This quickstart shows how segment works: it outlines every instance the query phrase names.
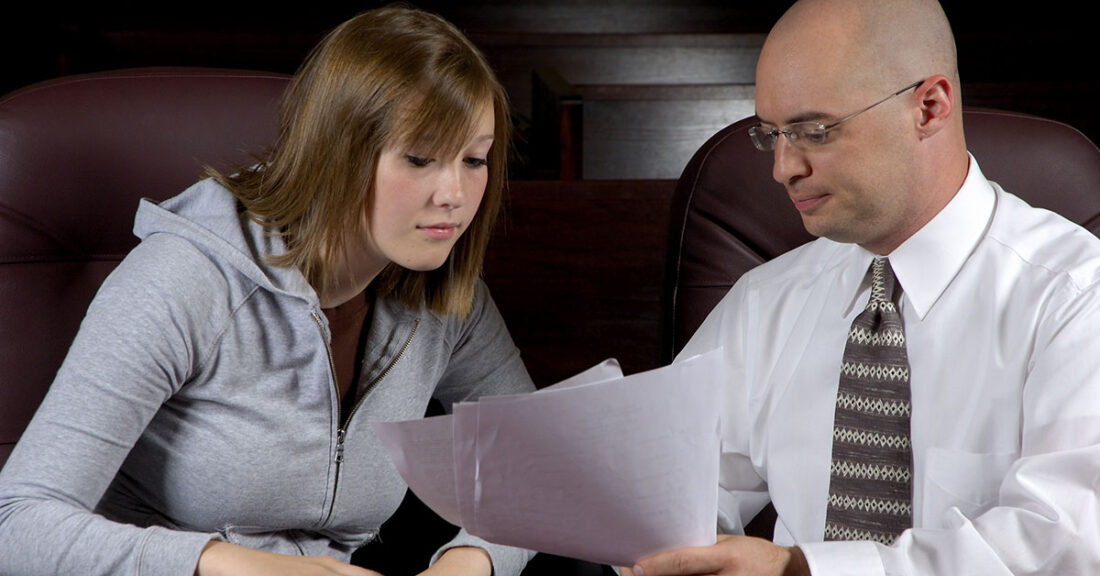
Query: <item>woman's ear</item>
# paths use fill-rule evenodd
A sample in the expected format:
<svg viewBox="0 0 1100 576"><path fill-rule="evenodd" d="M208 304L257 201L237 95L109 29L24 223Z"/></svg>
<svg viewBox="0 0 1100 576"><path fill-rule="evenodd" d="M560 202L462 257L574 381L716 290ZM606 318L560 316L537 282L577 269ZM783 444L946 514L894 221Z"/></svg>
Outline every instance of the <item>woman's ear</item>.
<svg viewBox="0 0 1100 576"><path fill-rule="evenodd" d="M936 75L928 78L917 88L915 94L919 102L919 122L917 127L922 139L930 137L952 122L956 113L955 87L949 79L942 75Z"/></svg>

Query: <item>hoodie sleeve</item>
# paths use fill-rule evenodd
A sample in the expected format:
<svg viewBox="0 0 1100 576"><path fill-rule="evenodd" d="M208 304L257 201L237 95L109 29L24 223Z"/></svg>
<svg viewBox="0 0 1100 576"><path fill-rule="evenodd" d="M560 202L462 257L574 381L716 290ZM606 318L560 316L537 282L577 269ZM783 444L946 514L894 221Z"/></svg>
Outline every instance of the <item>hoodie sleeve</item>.
<svg viewBox="0 0 1100 576"><path fill-rule="evenodd" d="M205 256L182 241L156 238L141 243L105 281L91 305L66 358L41 406L0 474L0 574L172 575L192 576L203 547L218 535L175 531L159 527L145 528L112 522L94 511L128 454L163 403L183 385L196 362L201 335L209 331L210 313L199 314L195 303L214 299L218 276Z"/></svg>
<svg viewBox="0 0 1100 576"><path fill-rule="evenodd" d="M452 403L475 399L484 396L533 392L535 388L504 322L484 283L479 281L472 310L467 318L461 321L452 320L448 334L451 350L450 360L442 378L436 387L435 396L449 409Z"/></svg>

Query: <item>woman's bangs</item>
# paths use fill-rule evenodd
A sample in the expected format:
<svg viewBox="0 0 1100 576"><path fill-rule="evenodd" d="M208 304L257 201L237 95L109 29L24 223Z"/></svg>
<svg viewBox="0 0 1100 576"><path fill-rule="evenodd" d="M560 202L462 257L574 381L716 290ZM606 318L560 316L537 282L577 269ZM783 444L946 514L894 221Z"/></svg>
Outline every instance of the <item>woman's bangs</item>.
<svg viewBox="0 0 1100 576"><path fill-rule="evenodd" d="M404 129L399 129L398 141L418 153L438 158L451 158L459 155L475 135L482 114L487 106L493 106L487 90L477 93L472 90L445 90L437 87L406 108L401 124Z"/></svg>

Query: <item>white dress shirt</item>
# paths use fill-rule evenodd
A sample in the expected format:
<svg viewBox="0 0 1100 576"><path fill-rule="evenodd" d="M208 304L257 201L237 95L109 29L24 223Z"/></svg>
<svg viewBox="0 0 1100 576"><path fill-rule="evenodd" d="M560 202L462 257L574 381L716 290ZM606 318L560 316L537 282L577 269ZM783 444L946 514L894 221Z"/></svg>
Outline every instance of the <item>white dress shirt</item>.
<svg viewBox="0 0 1100 576"><path fill-rule="evenodd" d="M928 224L888 256L904 293L900 304L911 368L914 524L890 547L868 542L822 542L830 477L833 419L842 355L849 326L870 296L865 274L874 255L858 246L819 239L745 273L704 322L679 356L684 358L722 346L729 383L724 395L719 510L720 530L735 533L771 498L778 513L775 542L802 546L814 576L903 574L907 575L1100 574L1100 239L1052 212L1034 208L987 180L972 157L967 179L952 201Z"/></svg>

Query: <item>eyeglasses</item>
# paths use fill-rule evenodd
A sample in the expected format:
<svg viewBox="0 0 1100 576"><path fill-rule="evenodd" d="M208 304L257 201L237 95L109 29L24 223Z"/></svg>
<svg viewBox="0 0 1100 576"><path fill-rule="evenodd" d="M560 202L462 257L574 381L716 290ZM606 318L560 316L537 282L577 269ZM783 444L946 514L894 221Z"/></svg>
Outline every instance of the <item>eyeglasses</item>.
<svg viewBox="0 0 1100 576"><path fill-rule="evenodd" d="M759 124L749 129L749 135L755 147L761 151L773 151L780 135L785 135L791 144L801 149L806 149L822 145L827 141L828 131L845 122L893 98L919 86L925 80L921 80L911 84L872 104L839 120L828 124L812 121L792 123L783 128L772 127Z"/></svg>

